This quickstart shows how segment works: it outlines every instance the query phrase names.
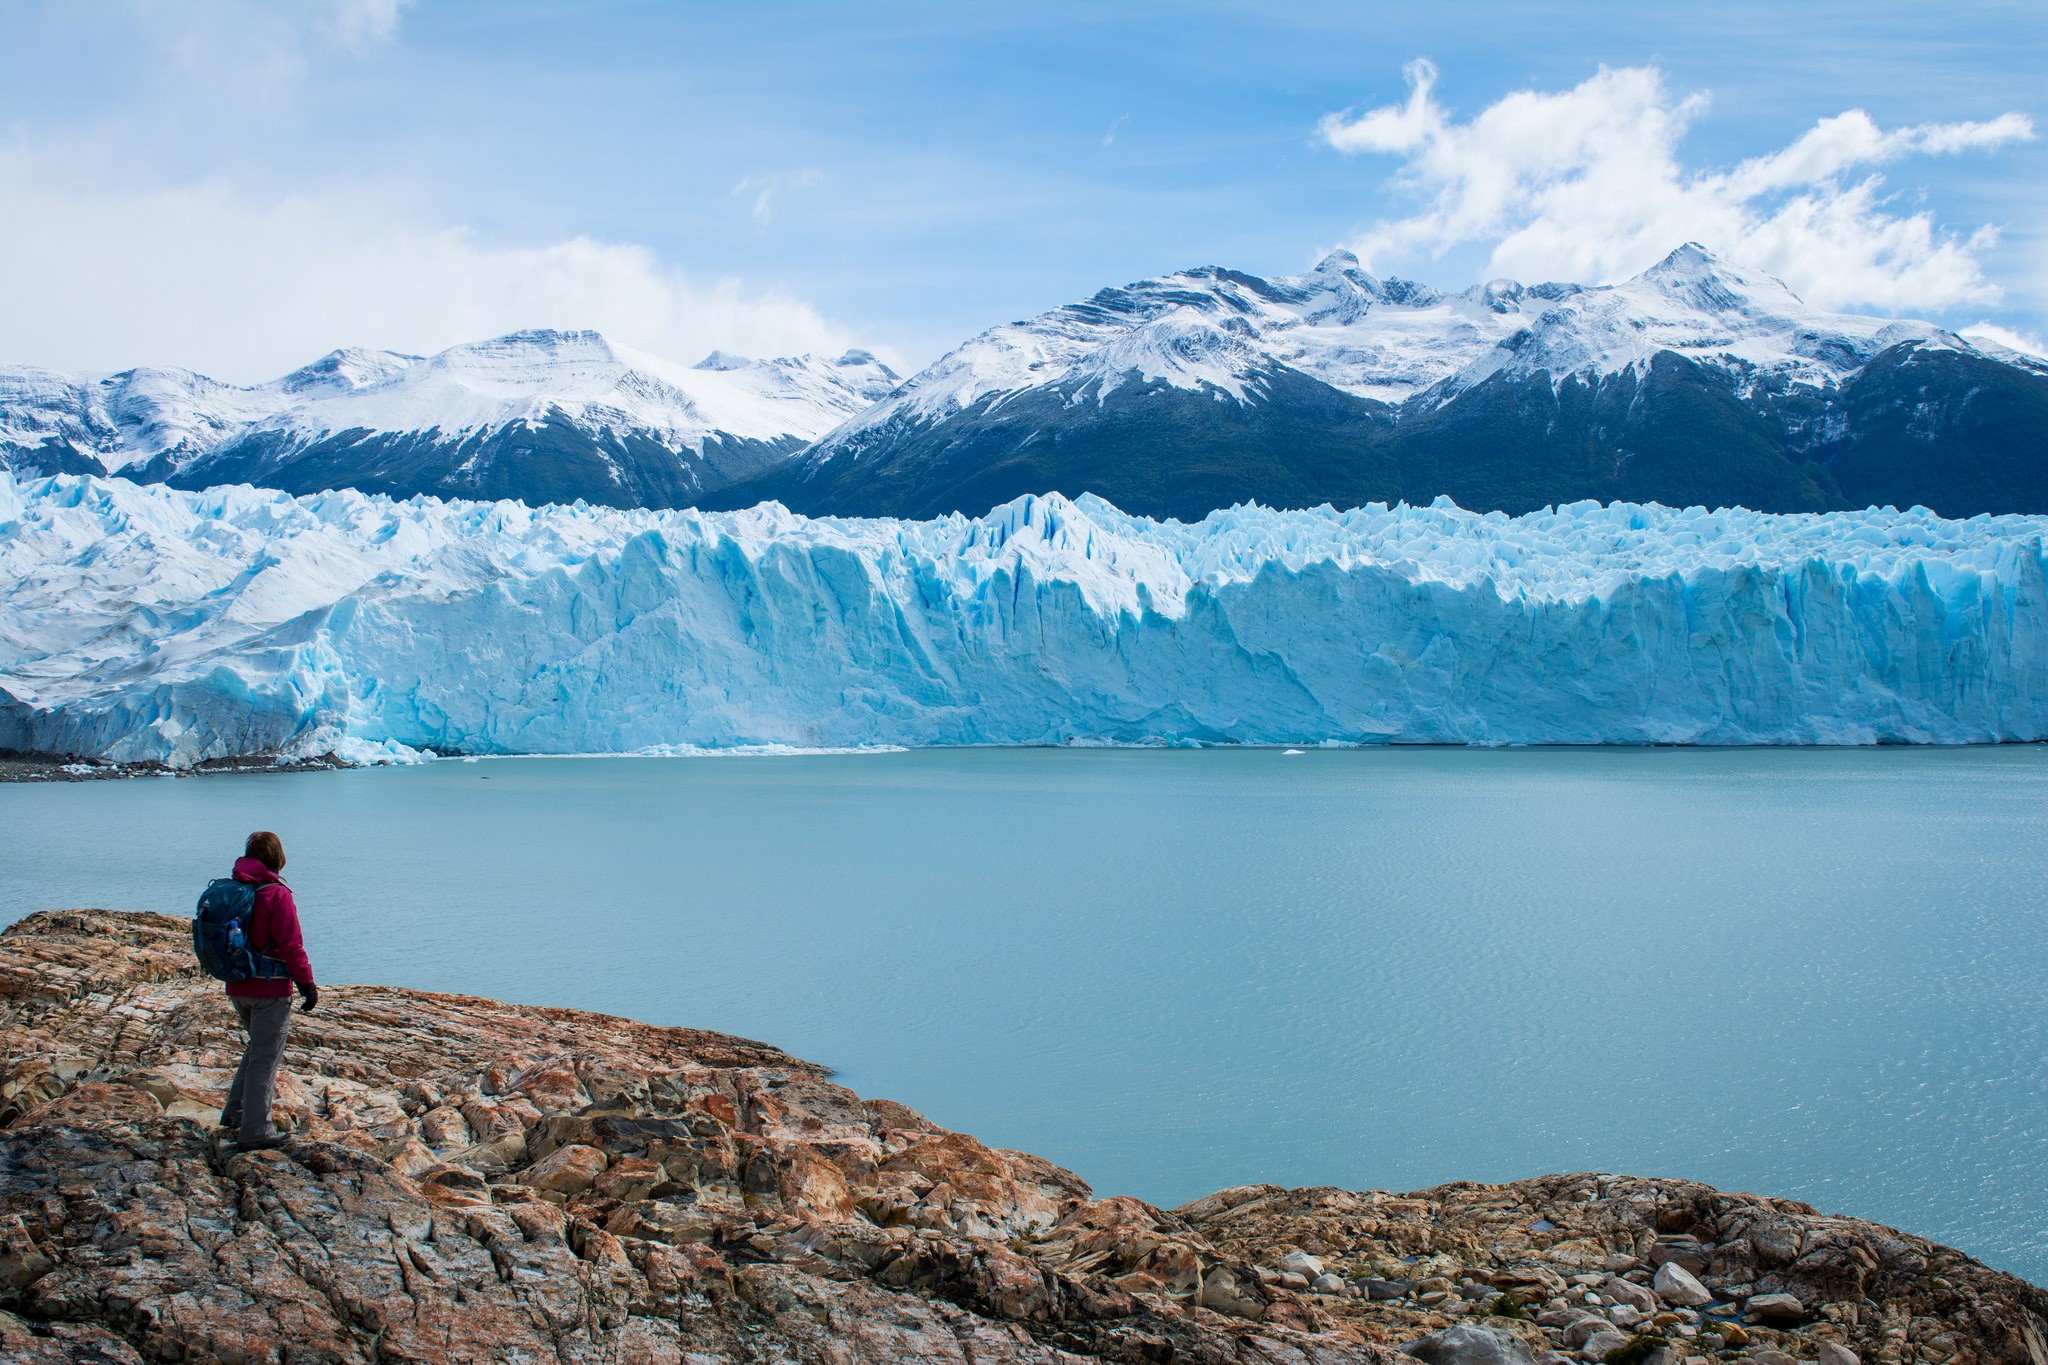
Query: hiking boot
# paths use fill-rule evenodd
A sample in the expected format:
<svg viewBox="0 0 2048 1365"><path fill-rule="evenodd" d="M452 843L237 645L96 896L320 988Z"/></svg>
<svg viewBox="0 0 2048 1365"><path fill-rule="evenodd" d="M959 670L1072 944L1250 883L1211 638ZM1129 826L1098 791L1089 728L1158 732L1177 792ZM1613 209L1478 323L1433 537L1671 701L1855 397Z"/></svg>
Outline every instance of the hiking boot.
<svg viewBox="0 0 2048 1365"><path fill-rule="evenodd" d="M268 1138L251 1141L237 1141L234 1145L234 1149L237 1154L258 1151L281 1149L286 1143L286 1138L281 1135L274 1135Z"/></svg>

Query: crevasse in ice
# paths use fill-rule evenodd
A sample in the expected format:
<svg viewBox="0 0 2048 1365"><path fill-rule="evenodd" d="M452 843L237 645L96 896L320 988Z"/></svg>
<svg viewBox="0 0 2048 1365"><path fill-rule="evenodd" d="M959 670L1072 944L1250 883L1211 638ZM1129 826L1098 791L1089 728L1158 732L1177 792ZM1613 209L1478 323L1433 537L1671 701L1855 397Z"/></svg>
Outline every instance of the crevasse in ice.
<svg viewBox="0 0 2048 1365"><path fill-rule="evenodd" d="M0 747L180 764L233 755L612 752L700 747L1065 743L1840 743L2029 740L2048 736L2048 517L1941 519L1921 509L1799 516L1587 503L1515 518L1437 506L1294 511L1236 507L1191 525L1129 517L1096 498L1023 497L979 519L807 520L774 505L716 514L280 493L235 486L195 493L70 476L19 483L0 473Z"/></svg>

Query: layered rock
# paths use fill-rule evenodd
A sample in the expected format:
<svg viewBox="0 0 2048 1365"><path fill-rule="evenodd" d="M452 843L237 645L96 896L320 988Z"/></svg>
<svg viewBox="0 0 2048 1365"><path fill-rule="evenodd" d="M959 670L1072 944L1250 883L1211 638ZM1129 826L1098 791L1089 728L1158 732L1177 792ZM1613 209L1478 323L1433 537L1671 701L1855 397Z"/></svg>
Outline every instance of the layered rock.
<svg viewBox="0 0 2048 1365"><path fill-rule="evenodd" d="M1026 1154L991 1148L886 1100L861 1100L815 1065L745 1039L567 1011L381 987L331 988L317 1013L295 1015L277 1110L292 1139L279 1151L235 1155L211 1128L240 1048L217 984L193 974L184 920L67 910L30 916L0 938L0 1361L1195 1361L1391 1364L1397 1345L1460 1327L1417 1353L1438 1359L1600 1349L1615 1334L1639 1356L1803 1361L2044 1365L2048 1294L1923 1240L1794 1204L1677 1183L1581 1175L1407 1194L1242 1187L1169 1212L1126 1197L1098 1199L1078 1176Z"/></svg>

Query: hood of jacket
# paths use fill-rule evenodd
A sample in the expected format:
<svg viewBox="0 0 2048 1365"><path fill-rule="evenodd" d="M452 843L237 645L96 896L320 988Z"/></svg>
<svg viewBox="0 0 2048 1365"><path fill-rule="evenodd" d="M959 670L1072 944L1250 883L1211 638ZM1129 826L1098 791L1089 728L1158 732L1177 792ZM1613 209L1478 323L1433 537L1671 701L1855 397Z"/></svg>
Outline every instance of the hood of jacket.
<svg viewBox="0 0 2048 1365"><path fill-rule="evenodd" d="M244 856L236 859L233 866L232 875L235 880L261 885L272 882L281 882L281 877L258 858Z"/></svg>

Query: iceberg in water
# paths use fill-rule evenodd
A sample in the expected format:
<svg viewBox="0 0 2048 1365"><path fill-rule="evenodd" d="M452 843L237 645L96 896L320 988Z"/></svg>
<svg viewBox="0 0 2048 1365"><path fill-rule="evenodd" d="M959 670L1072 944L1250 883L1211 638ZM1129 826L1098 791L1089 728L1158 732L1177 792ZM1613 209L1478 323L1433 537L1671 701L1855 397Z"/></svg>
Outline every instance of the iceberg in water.
<svg viewBox="0 0 2048 1365"><path fill-rule="evenodd" d="M806 520L772 504L733 514L387 499L347 491L296 497L239 486L189 493L80 476L19 483L0 473L0 747L174 765L242 755L607 752L1045 743L1850 743L2033 740L2048 736L2048 517L1942 519L1922 509L1797 516L1586 503L1514 518L1437 506L1279 512L1239 506L1190 525L1134 518L1095 498L1025 497L972 520Z"/></svg>

